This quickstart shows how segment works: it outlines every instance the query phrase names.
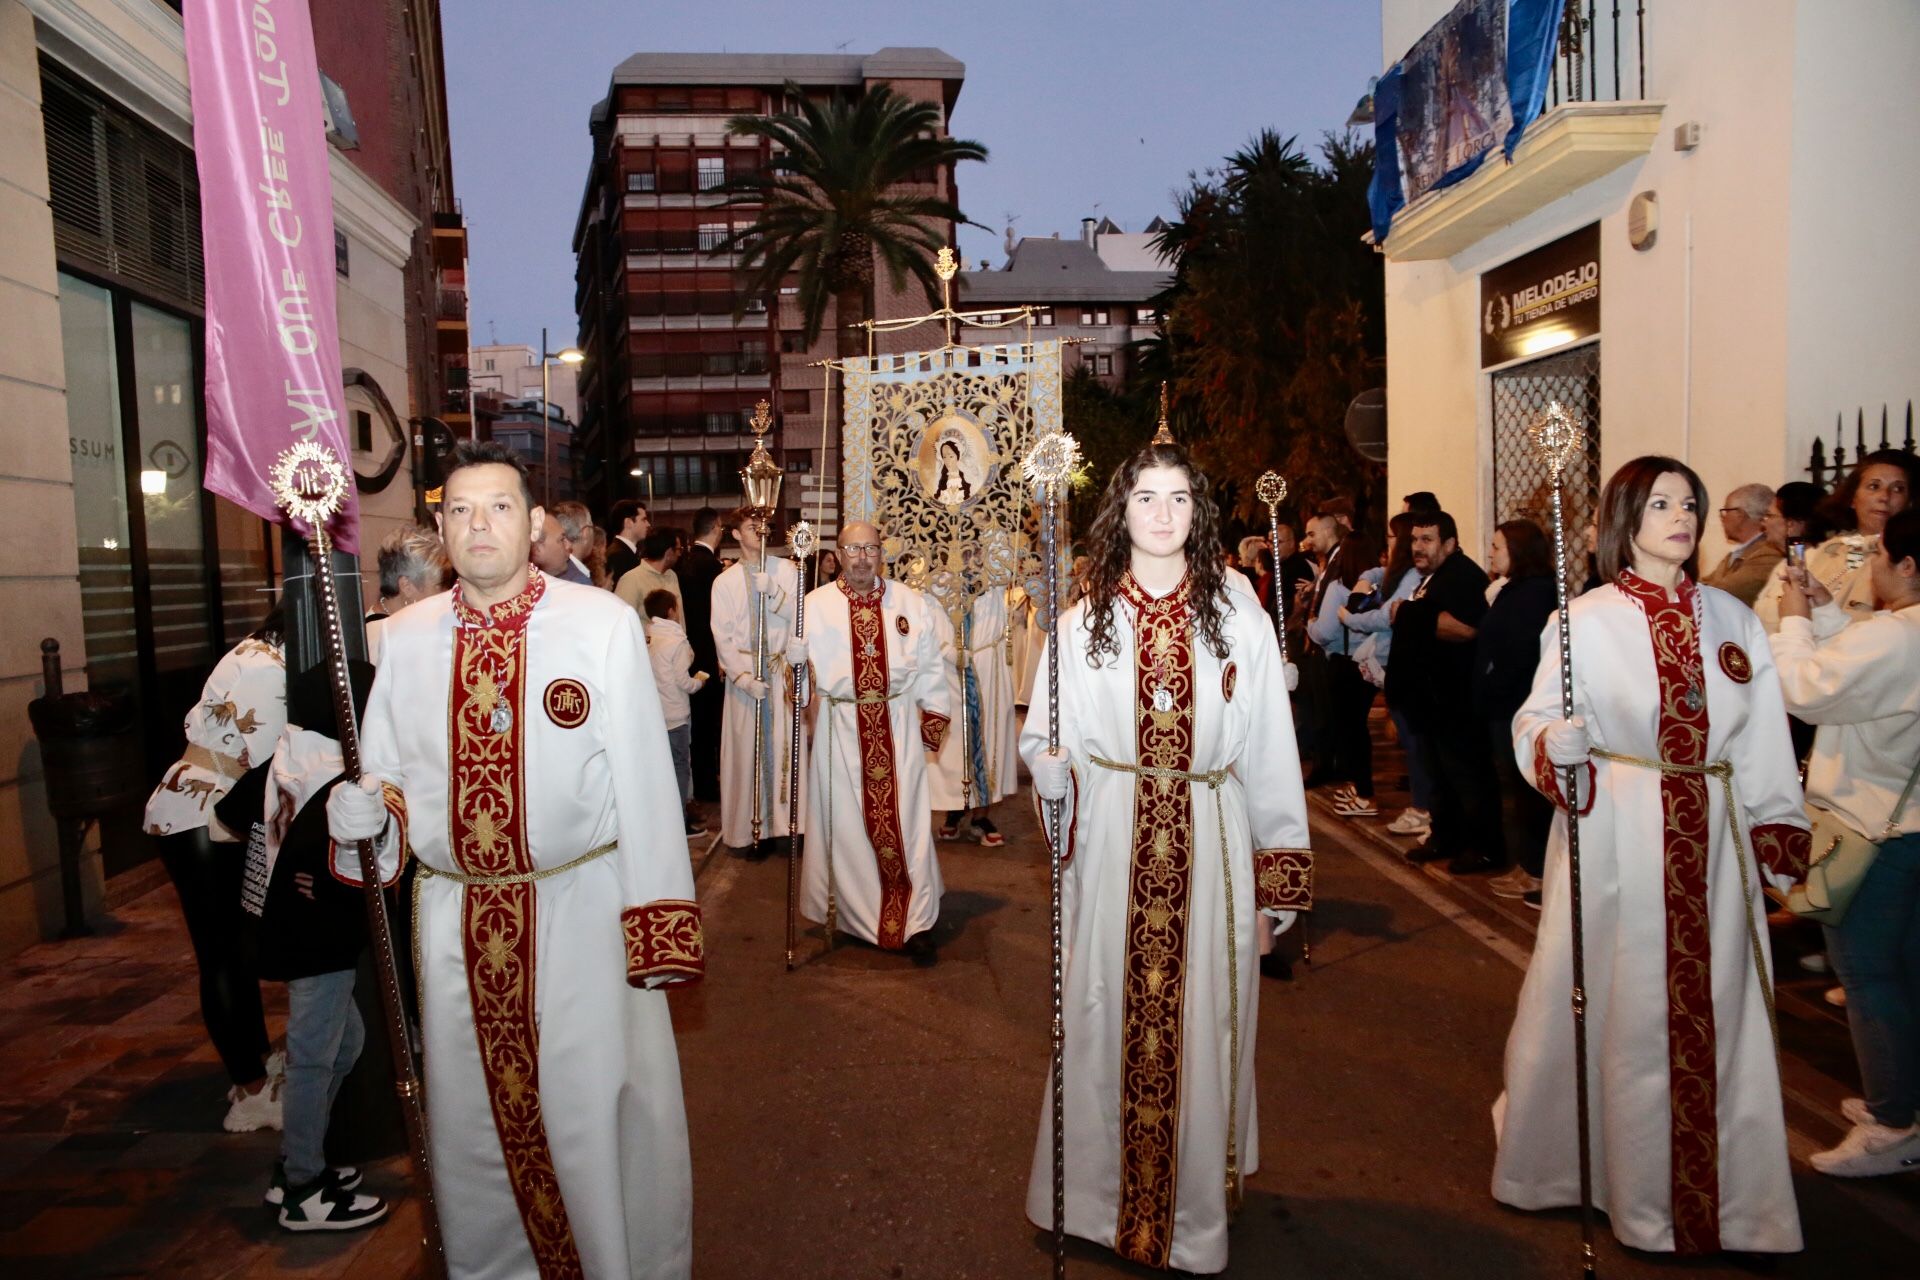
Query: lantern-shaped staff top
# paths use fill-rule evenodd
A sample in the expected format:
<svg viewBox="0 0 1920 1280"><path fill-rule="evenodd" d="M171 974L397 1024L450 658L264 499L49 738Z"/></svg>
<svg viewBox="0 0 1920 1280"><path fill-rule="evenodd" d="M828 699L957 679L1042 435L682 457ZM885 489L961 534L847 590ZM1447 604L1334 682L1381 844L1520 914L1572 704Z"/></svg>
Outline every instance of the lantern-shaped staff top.
<svg viewBox="0 0 1920 1280"><path fill-rule="evenodd" d="M1158 426L1151 442L1155 445L1168 445L1177 443L1170 429L1168 407L1168 384L1163 380L1160 389L1160 401Z"/></svg>
<svg viewBox="0 0 1920 1280"><path fill-rule="evenodd" d="M1549 403L1528 428L1529 437L1556 482L1561 479L1572 460L1585 452L1586 432L1577 417L1561 402L1556 400Z"/></svg>
<svg viewBox="0 0 1920 1280"><path fill-rule="evenodd" d="M1256 481L1256 498L1268 507L1271 515L1276 515L1279 505L1284 501L1288 491L1286 480L1274 471L1266 471Z"/></svg>
<svg viewBox="0 0 1920 1280"><path fill-rule="evenodd" d="M762 521L768 518L779 506L779 496L784 475L783 467L766 450L765 436L773 427L769 402L763 399L758 402L750 424L756 439L756 446L747 463L739 472L748 505Z"/></svg>

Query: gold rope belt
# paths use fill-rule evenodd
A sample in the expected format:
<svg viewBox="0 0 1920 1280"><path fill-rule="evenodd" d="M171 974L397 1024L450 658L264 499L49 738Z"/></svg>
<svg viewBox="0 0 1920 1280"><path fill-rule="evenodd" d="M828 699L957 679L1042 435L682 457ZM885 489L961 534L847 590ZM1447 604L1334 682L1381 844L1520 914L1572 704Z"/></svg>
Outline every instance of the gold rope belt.
<svg viewBox="0 0 1920 1280"><path fill-rule="evenodd" d="M425 990L421 946L420 909L422 886L426 880L434 878L446 879L462 885L489 887L534 883L569 871L614 851L618 846L617 839L596 847L568 862L555 867L528 872L499 875L472 875L462 872L437 869L417 859L411 894L412 932L412 949L417 992Z"/></svg>
<svg viewBox="0 0 1920 1280"><path fill-rule="evenodd" d="M903 696L906 691L896 694L883 694L871 693L859 694L852 697L839 697L832 695L822 695L830 705L871 705L889 702Z"/></svg>
<svg viewBox="0 0 1920 1280"><path fill-rule="evenodd" d="M1241 1186L1237 1160L1237 1104L1240 1067L1240 1030L1238 1020L1237 954L1234 944L1234 928L1237 918L1234 902L1232 869L1225 825L1221 786L1231 773L1228 768L1199 772L1113 761L1096 755L1089 755L1091 762L1112 771L1159 780L1206 785L1214 795L1218 837L1222 861L1225 912L1228 924L1226 953L1229 976L1230 1048L1231 1057L1225 1176L1226 1202L1230 1217L1237 1214L1241 1201Z"/></svg>
<svg viewBox="0 0 1920 1280"><path fill-rule="evenodd" d="M1734 766L1731 761L1721 760L1699 765L1690 765L1632 756L1592 747L1590 755L1614 763L1651 770L1668 775L1698 776L1718 779L1722 786L1728 827L1740 873L1747 927L1756 975L1759 980L1777 1055L1779 1051L1779 1038L1772 983L1766 970L1764 947L1753 919L1754 896L1745 847L1738 824Z"/></svg>
<svg viewBox="0 0 1920 1280"><path fill-rule="evenodd" d="M206 770L232 781L237 781L247 773L248 767L239 757L218 753L196 744L188 743L181 758L183 762Z"/></svg>

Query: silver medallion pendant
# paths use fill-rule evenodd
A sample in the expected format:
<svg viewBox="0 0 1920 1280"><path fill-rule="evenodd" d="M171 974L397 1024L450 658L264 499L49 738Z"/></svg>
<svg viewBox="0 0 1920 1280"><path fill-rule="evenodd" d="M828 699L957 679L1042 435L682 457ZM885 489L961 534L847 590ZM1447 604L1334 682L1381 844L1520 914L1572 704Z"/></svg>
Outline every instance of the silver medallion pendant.
<svg viewBox="0 0 1920 1280"><path fill-rule="evenodd" d="M1704 706L1704 693L1698 685L1690 685L1686 690L1683 696L1683 702L1689 712L1697 714Z"/></svg>
<svg viewBox="0 0 1920 1280"><path fill-rule="evenodd" d="M1154 690L1152 697L1152 703L1155 710L1161 713L1166 713L1172 709L1174 700L1171 691L1163 686Z"/></svg>
<svg viewBox="0 0 1920 1280"><path fill-rule="evenodd" d="M510 707L503 704L495 707L490 720L489 731L497 735L509 732L513 724L513 715Z"/></svg>

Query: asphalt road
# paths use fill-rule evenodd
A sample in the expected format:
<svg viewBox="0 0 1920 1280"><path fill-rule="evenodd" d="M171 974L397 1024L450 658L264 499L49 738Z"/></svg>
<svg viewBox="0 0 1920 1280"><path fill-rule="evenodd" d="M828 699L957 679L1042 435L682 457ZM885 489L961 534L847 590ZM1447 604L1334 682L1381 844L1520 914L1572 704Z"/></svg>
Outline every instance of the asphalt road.
<svg viewBox="0 0 1920 1280"><path fill-rule="evenodd" d="M933 969L848 941L829 951L817 932L803 936L800 968L784 971L784 864L743 862L723 849L695 853L710 956L706 982L673 998L694 1157L697 1277L946 1280L1048 1276L1048 1238L1024 1220L1024 1196L1049 1051L1047 868L1025 800L997 808L1007 846L941 845L946 890ZM1263 1167L1250 1180L1227 1275L1238 1277L1567 1277L1578 1275L1576 1214L1523 1214L1494 1204L1487 1192L1501 1054L1531 940L1531 915L1402 863L1383 840L1316 810L1317 908L1308 926L1313 959L1289 982L1261 981L1257 1069ZM1840 1183L1807 1170L1804 1155L1838 1138L1837 1100L1858 1086L1834 1015L1790 991L1781 998L1788 1104L1807 1253L1789 1258L1680 1260L1625 1251L1599 1226L1602 1277L1700 1276L1867 1277L1920 1274L1920 1178ZM1070 1245L1070 1276L1151 1276L1094 1246Z"/></svg>

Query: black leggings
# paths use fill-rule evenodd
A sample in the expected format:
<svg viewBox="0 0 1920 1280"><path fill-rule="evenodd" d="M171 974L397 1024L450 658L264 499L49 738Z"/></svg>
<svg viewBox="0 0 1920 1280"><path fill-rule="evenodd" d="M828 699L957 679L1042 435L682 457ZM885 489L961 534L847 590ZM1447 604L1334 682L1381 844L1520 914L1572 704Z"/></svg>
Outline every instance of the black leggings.
<svg viewBox="0 0 1920 1280"><path fill-rule="evenodd" d="M1350 783L1359 797L1370 799L1374 796L1372 745L1369 724L1370 710L1378 690L1366 680L1357 664L1345 656L1332 656L1330 660L1330 709L1328 727L1333 749L1332 777Z"/></svg>
<svg viewBox="0 0 1920 1280"><path fill-rule="evenodd" d="M263 1062L270 1049L260 993L257 959L251 922L241 906L244 845L212 842L204 828L158 837L161 858L177 892L198 965L201 1012L210 1037L234 1085L252 1085L265 1077Z"/></svg>

